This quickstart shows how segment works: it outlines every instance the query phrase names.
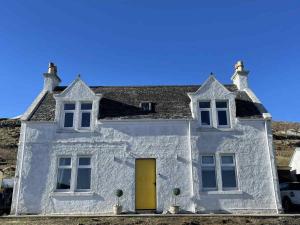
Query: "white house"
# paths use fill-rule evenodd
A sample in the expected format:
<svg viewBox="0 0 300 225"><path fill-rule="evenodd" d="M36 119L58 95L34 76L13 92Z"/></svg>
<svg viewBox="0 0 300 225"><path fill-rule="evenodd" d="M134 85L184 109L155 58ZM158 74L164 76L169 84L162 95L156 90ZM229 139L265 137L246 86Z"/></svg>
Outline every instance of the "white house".
<svg viewBox="0 0 300 225"><path fill-rule="evenodd" d="M296 148L290 161L290 164L289 165L291 169L290 170L292 174L295 179L296 180L300 181L300 148Z"/></svg>
<svg viewBox="0 0 300 225"><path fill-rule="evenodd" d="M116 202L114 194L116 189L123 189L124 195L120 199L124 212L140 212L140 210L151 210L160 213L168 210L173 201L172 188L180 188L181 193L177 200L182 212L203 213L217 212L238 213L277 213L281 211L281 207L277 175L272 144L271 117L248 86L248 71L244 70L243 62L239 61L236 65L232 78L233 84L223 85L212 74L202 85L172 86L121 86L117 87L87 86L79 77L67 87L59 86L60 80L55 65L50 63L48 73L44 74L44 87L22 118L22 123L12 209L12 214L90 214L109 213Z"/></svg>

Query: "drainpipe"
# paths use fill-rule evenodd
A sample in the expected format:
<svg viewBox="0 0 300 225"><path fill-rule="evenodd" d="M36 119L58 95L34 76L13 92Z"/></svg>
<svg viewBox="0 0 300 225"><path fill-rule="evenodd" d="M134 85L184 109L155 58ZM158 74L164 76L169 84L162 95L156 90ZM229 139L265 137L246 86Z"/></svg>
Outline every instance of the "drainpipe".
<svg viewBox="0 0 300 225"><path fill-rule="evenodd" d="M18 185L17 195L16 198L15 214L16 216L20 213L18 213L19 203L19 199L21 186L22 172L23 168L24 152L26 136L25 129L26 131L26 123L22 122L21 130L22 138L20 139L21 141L21 149L20 147L21 153L21 158L18 175L19 175L18 178L16 177L18 180L17 179ZM18 161L20 160L18 157Z"/></svg>
<svg viewBox="0 0 300 225"><path fill-rule="evenodd" d="M279 190L278 177L276 164L274 162L275 158L274 154L273 143L270 143L274 140L271 138L271 140L269 139L268 128L268 123L271 122L271 117L267 117L264 121L265 125L266 137L267 144L269 152L270 166L271 171L272 175L273 187L275 200L277 213L282 213L281 202L281 198L279 192Z"/></svg>
<svg viewBox="0 0 300 225"><path fill-rule="evenodd" d="M192 121L188 120L188 141L190 156L190 165L191 181L191 189L192 199L194 199L194 189L193 172L193 158L191 142L191 122ZM194 212L196 212L196 208L194 202L193 205Z"/></svg>

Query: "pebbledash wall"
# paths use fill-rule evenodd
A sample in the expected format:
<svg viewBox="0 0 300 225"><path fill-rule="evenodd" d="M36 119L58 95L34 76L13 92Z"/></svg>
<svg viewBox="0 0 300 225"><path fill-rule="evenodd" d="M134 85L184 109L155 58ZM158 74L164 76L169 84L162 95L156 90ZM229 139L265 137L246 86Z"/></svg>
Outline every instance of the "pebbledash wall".
<svg viewBox="0 0 300 225"><path fill-rule="evenodd" d="M166 212L173 203L172 188L179 187L182 191L177 201L182 211L197 213L223 212L236 213L280 213L281 207L277 176L275 165L270 126L270 118L252 119L245 119L235 118L235 106L230 108L231 127L222 129L200 127L196 116L192 119L160 119L94 120L92 131L74 131L61 129L57 120L52 122L26 121L22 122L15 187L13 197L12 214L87 214L110 213L116 201L114 194L115 189L123 189L124 195L121 199L121 203L125 212L135 212L135 159L142 158L156 158L156 179L157 212ZM70 154L75 160L78 155L91 155L91 192L56 192L57 157ZM236 158L237 190L226 190L202 191L201 176L200 156L206 154L215 154L216 158L217 183L220 188L221 184L219 154L234 153ZM221 87L219 82L211 76L199 91L191 94L191 106L201 98L210 100L234 98ZM78 99L88 96L85 84L78 78L66 95Z"/></svg>

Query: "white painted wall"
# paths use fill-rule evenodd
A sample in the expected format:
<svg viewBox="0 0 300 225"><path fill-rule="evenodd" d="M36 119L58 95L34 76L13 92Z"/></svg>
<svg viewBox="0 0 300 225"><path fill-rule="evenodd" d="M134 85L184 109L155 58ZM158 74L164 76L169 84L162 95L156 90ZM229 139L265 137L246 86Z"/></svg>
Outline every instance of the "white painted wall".
<svg viewBox="0 0 300 225"><path fill-rule="evenodd" d="M65 213L71 214L84 213L107 213L112 211L115 200L113 193L115 189L122 189L124 193L121 202L125 211L135 211L135 158L156 158L157 164L157 210L161 212L168 209L172 201L171 191L175 187L180 187L182 194L177 201L183 210L194 212L216 212L220 211L235 212L269 212L276 213L277 209L274 190L274 185L270 168L270 159L265 136L264 121L243 121L237 124L236 128L225 132L216 129L209 131L200 129L196 122L191 123L191 142L193 162L193 167L191 167L188 133L189 126L187 121L106 122L97 125L95 132L65 132L58 129L56 123L41 123L25 122L26 126L23 164L21 169L19 163L17 168L22 170L19 199L17 200L17 184L14 194L13 214L16 210L16 205L18 201L18 214L42 214ZM203 192L201 188L201 177L199 161L199 156L205 153L236 153L239 190L235 191L220 191ZM63 155L84 155L87 154L92 155L92 193L55 193L56 178L57 157ZM190 178L193 169L193 179Z"/></svg>
<svg viewBox="0 0 300 225"><path fill-rule="evenodd" d="M296 174L300 174L300 148L296 148L294 152L293 157L291 159L290 163L291 171L295 171Z"/></svg>

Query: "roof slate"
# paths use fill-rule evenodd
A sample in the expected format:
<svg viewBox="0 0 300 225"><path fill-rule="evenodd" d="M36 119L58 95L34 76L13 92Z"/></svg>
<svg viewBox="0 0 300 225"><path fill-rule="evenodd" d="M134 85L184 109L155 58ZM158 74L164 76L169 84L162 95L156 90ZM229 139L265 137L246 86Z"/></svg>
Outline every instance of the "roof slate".
<svg viewBox="0 0 300 225"><path fill-rule="evenodd" d="M100 101L98 119L118 119L116 120L125 119L187 119L192 117L189 105L190 99L186 93L197 91L200 87L200 85L187 85L185 86L119 86L115 87L103 86L93 86L89 87L97 94L100 93L104 95ZM237 109L236 113L237 117L248 118L258 118L262 117L262 111L263 107L252 102L252 101L245 91L238 91L235 85L223 85L230 91L236 93L236 103ZM53 121L55 116L55 100L52 93L47 93L41 101L32 115L28 120L35 121ZM140 107L140 102L151 102L153 106L153 110L149 112L142 111ZM54 94L61 93L66 87L63 86L55 87Z"/></svg>

